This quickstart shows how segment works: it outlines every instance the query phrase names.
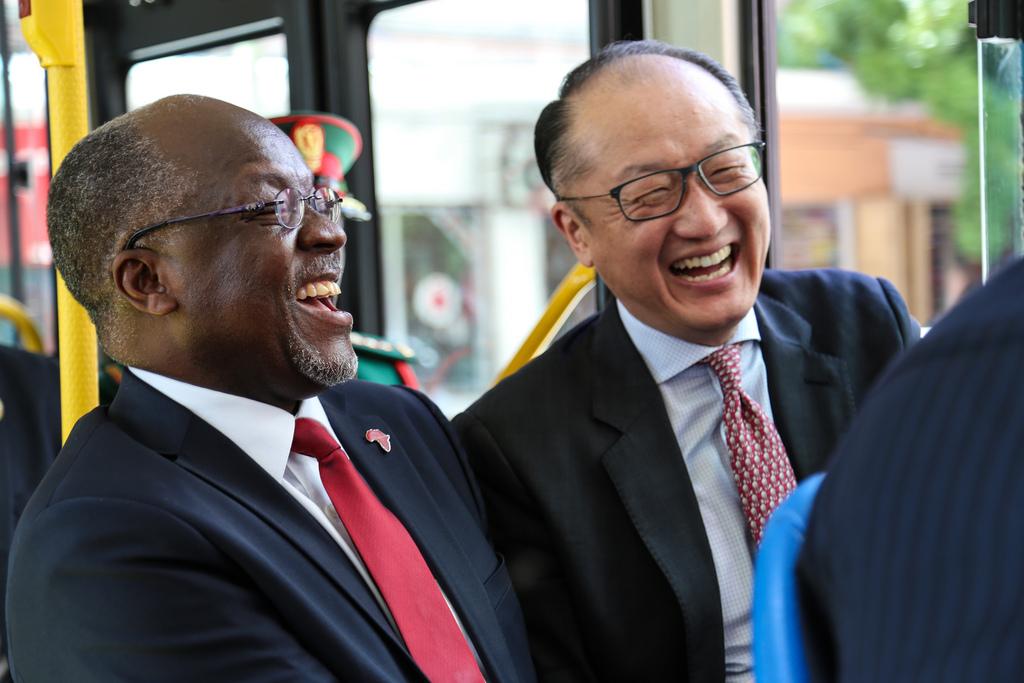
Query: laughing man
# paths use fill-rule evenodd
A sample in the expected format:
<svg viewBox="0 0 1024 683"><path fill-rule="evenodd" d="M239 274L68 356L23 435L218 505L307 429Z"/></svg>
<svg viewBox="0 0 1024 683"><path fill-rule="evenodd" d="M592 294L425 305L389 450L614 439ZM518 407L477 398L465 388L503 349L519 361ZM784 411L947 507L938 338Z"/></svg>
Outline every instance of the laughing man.
<svg viewBox="0 0 1024 683"><path fill-rule="evenodd" d="M455 421L481 483L497 548L505 555L523 607L539 677L548 681L751 681L751 627L752 557L768 514L799 480L820 468L872 381L894 355L920 335L899 294L885 281L839 271L764 271L772 225L762 173L764 149L752 111L735 79L704 54L651 41L613 44L570 73L535 125L535 144L540 172L557 199L550 216L582 264L594 267L618 301L568 333L543 355L489 392Z"/></svg>
<svg viewBox="0 0 1024 683"><path fill-rule="evenodd" d="M66 157L51 185L48 220L55 261L72 292L89 312L107 353L130 367L112 404L83 416L24 513L13 545L7 607L13 679L41 683L134 681L507 682L534 681L518 606L506 571L484 536L480 496L455 445L450 427L434 406L414 391L351 381L357 367L349 338L353 319L336 305L345 241L338 194L315 186L310 171L289 139L269 121L217 99L177 95L119 117L86 136Z"/></svg>

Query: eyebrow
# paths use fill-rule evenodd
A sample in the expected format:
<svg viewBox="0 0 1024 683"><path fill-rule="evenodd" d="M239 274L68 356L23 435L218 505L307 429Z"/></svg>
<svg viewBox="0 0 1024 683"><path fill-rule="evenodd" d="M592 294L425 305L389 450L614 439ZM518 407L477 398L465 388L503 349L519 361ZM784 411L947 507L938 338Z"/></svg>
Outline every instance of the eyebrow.
<svg viewBox="0 0 1024 683"><path fill-rule="evenodd" d="M625 167L617 177L621 180L625 181L649 173L667 169L663 164L647 163L642 164L635 164ZM714 153L742 143L738 137L731 132L720 137L711 143L705 146L699 158L702 159Z"/></svg>

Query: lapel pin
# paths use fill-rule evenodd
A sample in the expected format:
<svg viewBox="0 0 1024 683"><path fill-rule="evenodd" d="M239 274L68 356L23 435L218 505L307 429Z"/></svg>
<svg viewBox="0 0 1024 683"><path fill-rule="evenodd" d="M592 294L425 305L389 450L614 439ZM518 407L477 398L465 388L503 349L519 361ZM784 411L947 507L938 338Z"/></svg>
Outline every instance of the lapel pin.
<svg viewBox="0 0 1024 683"><path fill-rule="evenodd" d="M386 453L391 453L391 437L378 428L373 428L366 431L365 438L369 443L375 443Z"/></svg>

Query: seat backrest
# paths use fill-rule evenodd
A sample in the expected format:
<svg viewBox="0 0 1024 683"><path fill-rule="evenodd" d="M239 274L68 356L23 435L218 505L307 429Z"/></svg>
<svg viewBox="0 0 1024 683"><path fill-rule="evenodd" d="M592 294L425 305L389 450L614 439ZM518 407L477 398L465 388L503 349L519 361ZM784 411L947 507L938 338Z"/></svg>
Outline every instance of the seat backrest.
<svg viewBox="0 0 1024 683"><path fill-rule="evenodd" d="M753 648L755 679L760 683L805 683L809 680L800 617L795 569L798 556L803 543L807 520L816 494L824 476L823 472L807 478L797 488L775 511L768 522L757 554L754 585L753 618Z"/></svg>

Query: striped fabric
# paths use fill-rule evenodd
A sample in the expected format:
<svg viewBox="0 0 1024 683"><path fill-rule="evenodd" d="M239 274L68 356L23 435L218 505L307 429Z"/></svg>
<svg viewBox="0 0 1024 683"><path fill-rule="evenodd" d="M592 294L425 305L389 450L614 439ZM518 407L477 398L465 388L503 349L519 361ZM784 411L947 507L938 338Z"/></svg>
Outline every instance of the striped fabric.
<svg viewBox="0 0 1024 683"><path fill-rule="evenodd" d="M1024 378L1024 265L1017 264L960 304L887 375L853 423L818 494L799 568L814 678L821 681L927 681L931 682L1020 681L1024 674Z"/></svg>

